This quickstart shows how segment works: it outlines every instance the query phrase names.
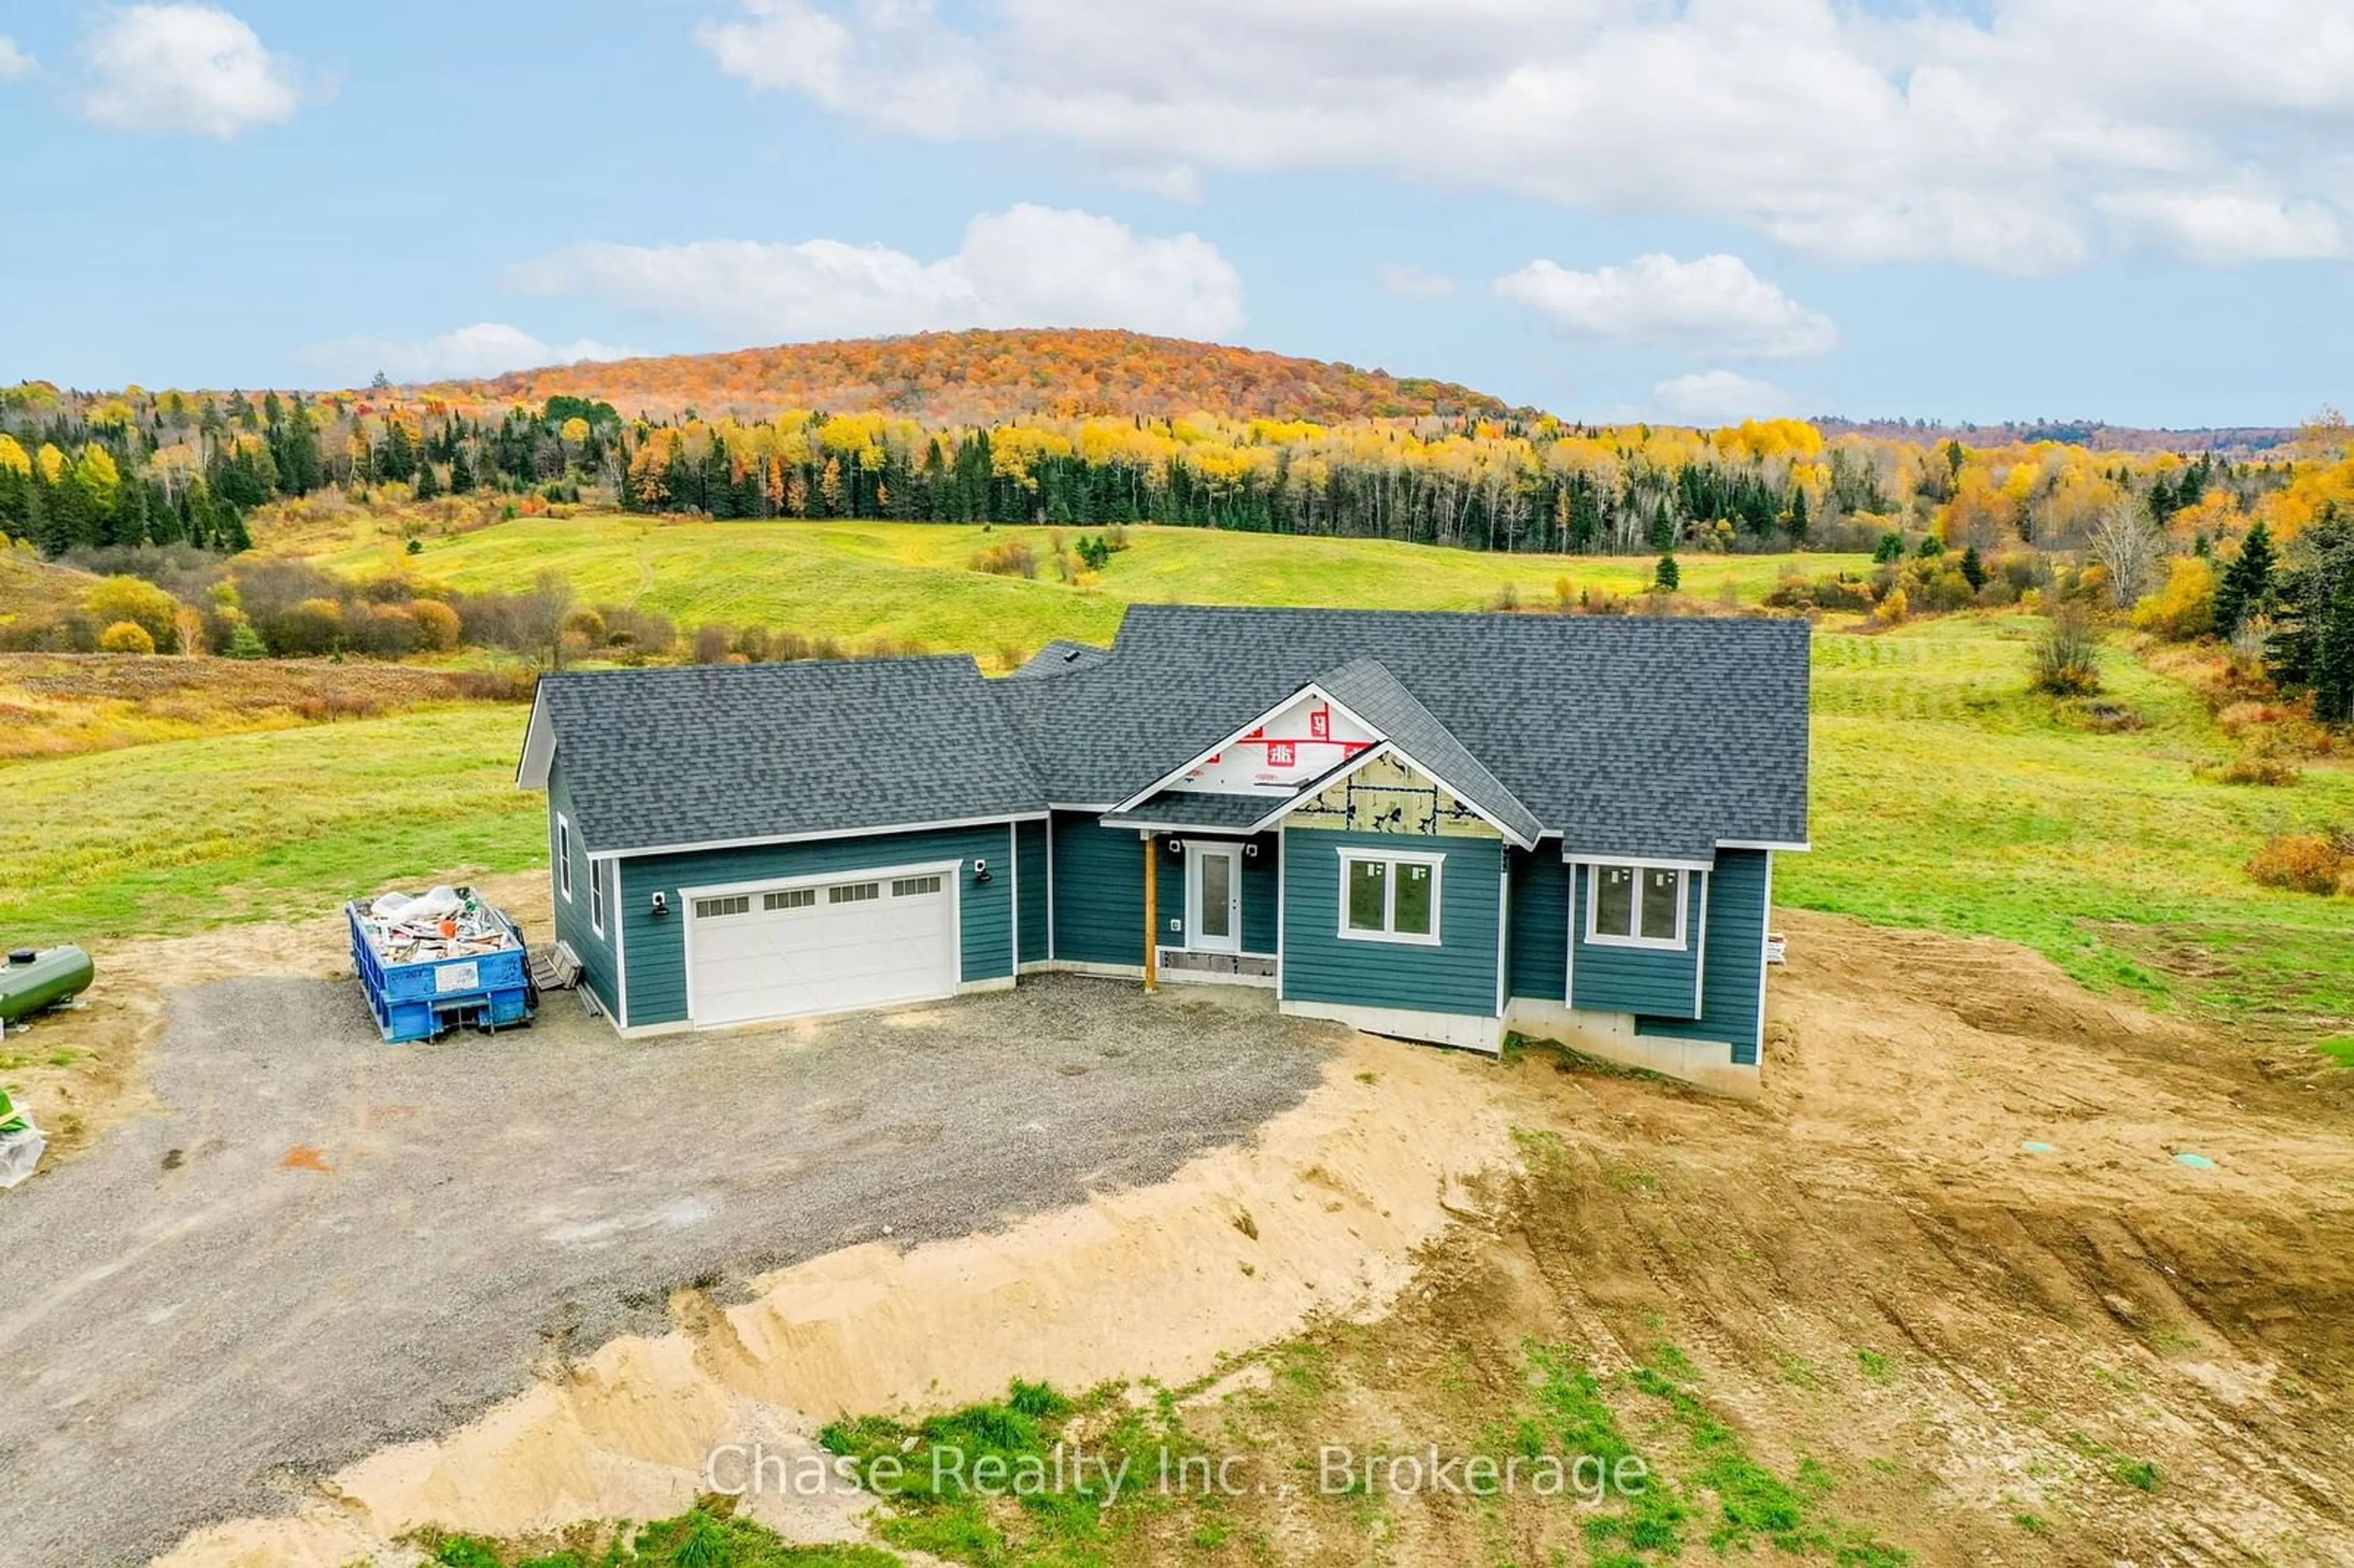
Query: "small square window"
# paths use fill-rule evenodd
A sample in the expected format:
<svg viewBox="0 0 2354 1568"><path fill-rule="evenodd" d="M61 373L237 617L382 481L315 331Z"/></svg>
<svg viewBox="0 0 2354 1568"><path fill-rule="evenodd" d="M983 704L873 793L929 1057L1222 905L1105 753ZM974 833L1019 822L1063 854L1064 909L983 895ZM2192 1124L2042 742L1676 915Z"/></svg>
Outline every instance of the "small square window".
<svg viewBox="0 0 2354 1568"><path fill-rule="evenodd" d="M719 918L748 914L750 909L749 895L696 899L694 911L698 918Z"/></svg>
<svg viewBox="0 0 2354 1568"><path fill-rule="evenodd" d="M813 907L817 900L816 889L811 888L801 888L771 892L763 895L763 909L771 912Z"/></svg>
<svg viewBox="0 0 2354 1568"><path fill-rule="evenodd" d="M870 882L852 885L838 885L826 889L829 905L837 905L875 900L880 897L880 883Z"/></svg>
<svg viewBox="0 0 2354 1568"><path fill-rule="evenodd" d="M895 898L922 896L938 894L941 890L941 878L935 874L920 877L895 879L892 885L892 894Z"/></svg>

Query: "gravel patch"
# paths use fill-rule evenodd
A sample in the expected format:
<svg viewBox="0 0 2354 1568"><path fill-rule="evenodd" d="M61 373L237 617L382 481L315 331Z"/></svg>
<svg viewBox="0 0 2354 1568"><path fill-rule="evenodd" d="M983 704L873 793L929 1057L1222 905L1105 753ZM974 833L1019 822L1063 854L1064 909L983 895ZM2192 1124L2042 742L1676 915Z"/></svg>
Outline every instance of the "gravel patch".
<svg viewBox="0 0 2354 1568"><path fill-rule="evenodd" d="M245 979L178 993L152 1065L163 1112L116 1129L77 1161L0 1200L0 1561L30 1568L143 1562L207 1521L289 1510L309 1480L388 1444L445 1433L551 1368L623 1332L662 1330L670 1291L693 1284L731 1301L751 1276L864 1240L916 1244L980 1231L1105 1189L1159 1181L1203 1149L1240 1139L1305 1097L1338 1034L1277 1016L1264 997L1044 975L1011 992L771 1032L622 1042L558 996L532 1030L402 1048L379 1044L355 984Z"/></svg>

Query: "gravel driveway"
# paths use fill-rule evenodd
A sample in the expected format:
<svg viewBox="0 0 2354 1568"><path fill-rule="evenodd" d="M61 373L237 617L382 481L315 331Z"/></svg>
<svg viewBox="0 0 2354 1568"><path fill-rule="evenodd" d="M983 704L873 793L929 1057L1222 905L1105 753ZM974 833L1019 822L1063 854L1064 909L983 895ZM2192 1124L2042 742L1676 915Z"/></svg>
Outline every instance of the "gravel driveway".
<svg viewBox="0 0 2354 1568"><path fill-rule="evenodd" d="M559 996L533 1030L427 1046L383 1047L354 984L244 980L179 993L152 1065L162 1112L112 1131L79 1160L0 1200L0 1560L19 1568L143 1562L203 1521L288 1509L306 1481L384 1445L444 1432L528 1383L535 1364L663 1323L667 1289L694 1281L716 1287L885 1233L908 1244L971 1232L1110 1186L1155 1181L1205 1147L1241 1139L1311 1087L1334 1033L1180 988L1148 999L1133 984L1042 976L1013 992L779 1032L621 1043Z"/></svg>

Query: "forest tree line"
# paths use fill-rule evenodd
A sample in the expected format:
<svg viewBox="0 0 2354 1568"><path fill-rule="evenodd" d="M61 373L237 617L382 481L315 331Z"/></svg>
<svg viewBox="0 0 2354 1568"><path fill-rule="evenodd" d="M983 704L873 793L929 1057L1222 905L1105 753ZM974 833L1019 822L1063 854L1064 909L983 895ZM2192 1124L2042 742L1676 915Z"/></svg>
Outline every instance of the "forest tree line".
<svg viewBox="0 0 2354 1568"><path fill-rule="evenodd" d="M1147 524L1395 540L1500 551L1636 554L1701 550L1870 549L1890 530L1979 548L2079 549L2119 504L2187 536L2234 537L2260 514L2285 539L2327 498L2354 503L2354 488L2325 462L2104 452L2057 442L1988 448L1849 436L1829 440L1804 420L1761 420L1712 431L1651 426L1589 427L1527 414L1439 416L1343 423L1127 415L937 428L891 415L790 412L766 421L625 418L610 404L560 394L535 406L458 403L382 387L366 394L72 394L34 382L0 392L0 529L51 556L104 547L186 544L228 553L246 547L255 508L325 490L398 500L482 494L716 518L1035 523L1082 527Z"/></svg>

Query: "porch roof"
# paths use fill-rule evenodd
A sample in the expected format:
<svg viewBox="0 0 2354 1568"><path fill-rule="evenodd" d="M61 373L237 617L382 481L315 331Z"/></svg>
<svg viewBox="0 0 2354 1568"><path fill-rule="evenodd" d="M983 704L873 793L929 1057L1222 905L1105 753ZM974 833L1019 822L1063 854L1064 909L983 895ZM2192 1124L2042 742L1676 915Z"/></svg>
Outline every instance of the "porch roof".
<svg viewBox="0 0 2354 1568"><path fill-rule="evenodd" d="M1169 789L1159 792L1129 810L1104 814L1098 821L1106 827L1132 827L1141 830L1219 832L1247 834L1258 822L1288 807L1296 799L1288 793L1249 795Z"/></svg>

